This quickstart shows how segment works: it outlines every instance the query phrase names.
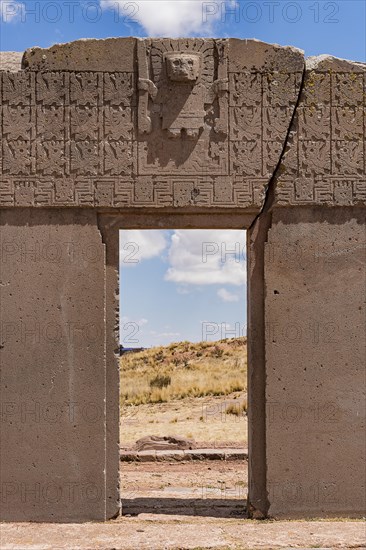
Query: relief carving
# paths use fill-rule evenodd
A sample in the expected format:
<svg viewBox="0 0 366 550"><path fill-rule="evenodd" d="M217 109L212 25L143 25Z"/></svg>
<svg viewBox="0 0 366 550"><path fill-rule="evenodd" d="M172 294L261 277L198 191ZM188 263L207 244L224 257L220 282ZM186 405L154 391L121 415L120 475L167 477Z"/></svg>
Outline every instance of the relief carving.
<svg viewBox="0 0 366 550"><path fill-rule="evenodd" d="M2 136L0 192L0 207L13 205L56 206L167 207L214 206L251 209L257 213L263 203L266 187L278 163L299 93L304 62L301 52L257 42L226 39L127 39L129 58L113 56L116 68L107 69L109 64L97 67L89 55L83 61L76 56L72 67L59 54L48 57L49 68L37 63L34 49L26 63L27 69L14 73L0 72ZM332 156L333 165L342 164L345 175L351 173L353 164L359 168L362 158L358 144L343 143L352 127L362 134L362 108L349 106L347 113L337 112L337 120L346 119L347 125L340 123L333 138L338 152ZM314 98L309 96L309 110L304 113L304 139L301 146L308 149L305 175L311 175L318 162L319 149L329 159L329 150L318 145L330 140L319 132L320 123L329 118L329 108L312 113ZM122 53L126 39L117 39L112 48L120 44ZM298 170L299 161L295 154L293 171ZM111 48L107 40L101 43L100 48Z"/></svg>
<svg viewBox="0 0 366 550"><path fill-rule="evenodd" d="M181 49L175 50L175 46L180 47L170 40L171 51L159 51L159 44L154 43L148 47L145 43L140 41L138 47L139 78L138 83L139 96L138 117L139 134L148 134L160 126L165 131L168 138L173 139L185 138L190 139L198 139L207 124L211 124L214 131L227 134L227 100L228 90L227 57L225 46L221 44L219 48L218 77L215 81L213 75L215 68L212 59L208 59L208 55L214 52L213 44L209 49L197 48L197 44L187 40L186 51ZM216 98L218 102L218 115L212 123L212 119L209 115L210 109ZM151 49L154 53L154 65L151 72ZM155 79L150 77L150 72L155 73ZM154 117L156 121L155 129L153 123Z"/></svg>
<svg viewBox="0 0 366 550"><path fill-rule="evenodd" d="M291 129L287 146L282 162L281 171L277 177L276 190L277 205L281 206L314 204L338 206L349 205L357 205L365 203L366 158L364 149L366 126L363 113L366 109L366 64L350 62L326 56L309 60L305 76L303 89Z"/></svg>

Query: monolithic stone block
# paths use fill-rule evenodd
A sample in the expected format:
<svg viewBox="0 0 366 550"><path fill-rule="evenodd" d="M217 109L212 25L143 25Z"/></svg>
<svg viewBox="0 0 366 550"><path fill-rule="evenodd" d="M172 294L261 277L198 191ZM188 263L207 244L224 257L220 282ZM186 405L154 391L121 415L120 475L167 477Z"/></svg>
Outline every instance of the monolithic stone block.
<svg viewBox="0 0 366 550"><path fill-rule="evenodd" d="M365 390L366 339L365 326L365 256L366 244L365 209L349 208L319 210L315 207L299 209L275 209L265 248L264 286L265 296L266 439L267 490L270 516L289 517L363 516L366 504L365 461L365 419L366 407Z"/></svg>
<svg viewBox="0 0 366 550"><path fill-rule="evenodd" d="M0 211L0 297L1 427L0 456L1 478L1 521L70 521L103 520L114 516L119 510L118 491L118 379L112 388L108 383L114 363L107 363L106 355L113 355L113 348L106 349L105 249L96 222L96 213L91 211L62 210L9 209ZM107 422L107 409L112 402L116 420Z"/></svg>
<svg viewBox="0 0 366 550"><path fill-rule="evenodd" d="M365 141L365 65L324 56L308 59L304 83L283 157L273 180L264 209L249 232L248 265L249 466L249 513L254 517L362 516L365 506L364 436L365 430L365 322L364 299L365 269L365 205L366 201L364 145Z"/></svg>
<svg viewBox="0 0 366 550"><path fill-rule="evenodd" d="M323 56L308 60L305 75L303 53L293 48L235 39L128 39L85 40L26 52L19 71L20 55L10 51L1 55L0 74L2 138L0 161L0 241L1 479L1 519L12 521L76 521L108 519L118 513L119 419L118 371L115 354L118 328L118 228L248 228L249 414L249 513L254 517L358 516L364 514L365 352L364 269L366 181L365 174L365 117L366 65Z"/></svg>
<svg viewBox="0 0 366 550"><path fill-rule="evenodd" d="M229 211L245 210L250 224L263 206L267 187L281 156L300 89L304 66L303 53L295 48L275 46L257 41L229 39L147 39L122 38L102 40L82 40L45 49L33 48L24 53L22 73L2 75L2 108L4 124L3 131L4 146L0 202L4 206L66 206L110 208L152 208L196 211L214 207Z"/></svg>

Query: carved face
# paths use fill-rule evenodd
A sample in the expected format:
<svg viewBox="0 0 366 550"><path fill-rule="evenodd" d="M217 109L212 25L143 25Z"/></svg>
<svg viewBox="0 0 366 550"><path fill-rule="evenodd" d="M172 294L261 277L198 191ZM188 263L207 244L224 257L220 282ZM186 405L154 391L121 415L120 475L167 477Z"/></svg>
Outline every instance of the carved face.
<svg viewBox="0 0 366 550"><path fill-rule="evenodd" d="M168 77L171 81L186 82L193 82L197 80L199 76L200 66L200 55L190 54L170 53L172 54L166 54L166 64Z"/></svg>

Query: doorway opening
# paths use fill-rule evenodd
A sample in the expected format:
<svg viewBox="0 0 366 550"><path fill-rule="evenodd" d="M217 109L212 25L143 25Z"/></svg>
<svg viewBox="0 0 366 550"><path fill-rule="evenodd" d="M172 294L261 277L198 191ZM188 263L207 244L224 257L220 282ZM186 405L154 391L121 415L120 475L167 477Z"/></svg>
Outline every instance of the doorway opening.
<svg viewBox="0 0 366 550"><path fill-rule="evenodd" d="M247 357L246 234L244 230L176 230L121 230L119 243L120 303L120 402L121 490L122 514L135 515L146 512L160 514L199 515L222 517L244 517L248 487L247 448Z"/></svg>

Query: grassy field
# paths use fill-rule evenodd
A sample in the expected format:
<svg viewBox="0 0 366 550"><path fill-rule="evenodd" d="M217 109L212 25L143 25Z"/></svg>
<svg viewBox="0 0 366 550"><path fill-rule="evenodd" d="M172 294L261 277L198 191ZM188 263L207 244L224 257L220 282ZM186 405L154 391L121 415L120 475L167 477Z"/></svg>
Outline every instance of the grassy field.
<svg viewBox="0 0 366 550"><path fill-rule="evenodd" d="M239 338L210 342L192 343L186 342L176 343L169 346L154 348L134 354L126 354L120 359L121 393L121 411L120 438L122 447L129 448L139 438L148 435L156 435L161 436L174 435L192 438L206 446L220 447L227 446L246 446L247 431L246 398L247 357L246 338Z"/></svg>
<svg viewBox="0 0 366 550"><path fill-rule="evenodd" d="M166 347L156 347L142 352L127 354L121 357L120 363L121 387L121 405L138 405L150 403L166 403L172 400L183 399L190 397L220 396L246 390L247 363L246 356L246 337L210 342L191 343L187 342L174 343Z"/></svg>

